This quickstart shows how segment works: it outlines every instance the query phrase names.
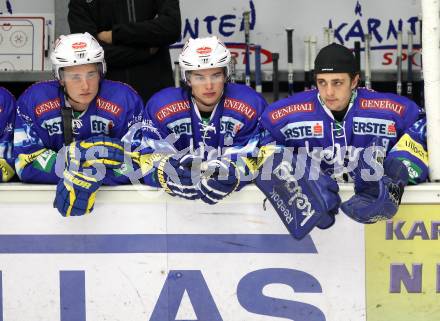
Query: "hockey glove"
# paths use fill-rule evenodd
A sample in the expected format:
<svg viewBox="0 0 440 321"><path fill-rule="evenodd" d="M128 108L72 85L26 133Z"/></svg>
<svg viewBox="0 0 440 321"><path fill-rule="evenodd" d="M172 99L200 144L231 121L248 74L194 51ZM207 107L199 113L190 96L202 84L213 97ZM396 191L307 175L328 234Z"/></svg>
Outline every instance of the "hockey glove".
<svg viewBox="0 0 440 321"><path fill-rule="evenodd" d="M388 219L392 218L397 212L400 204L404 189L408 182L409 177L407 167L399 160L395 158L391 159L386 159L383 166L384 174L379 180L366 182L360 174L360 170L368 168L368 164L362 160L359 161L359 165L354 174L355 191L355 195L351 197L348 201L341 203L341 209L346 215L358 222L366 224Z"/></svg>
<svg viewBox="0 0 440 321"><path fill-rule="evenodd" d="M293 154L288 150L289 157L285 157L285 149L282 148L268 159L272 159L272 164L270 176L267 178L265 171L260 171L255 182L258 188L264 193L271 203L282 221L292 236L297 239L301 239L305 236L316 226L323 228L329 228L334 222L334 216L337 212L341 201L338 194L339 188L337 183L329 176L325 174L318 168L311 169L311 159L306 155L301 155ZM315 177L311 175L312 169Z"/></svg>
<svg viewBox="0 0 440 321"><path fill-rule="evenodd" d="M178 155L164 156L159 162L157 172L157 179L164 190L169 194L173 196L176 196L191 200L200 198L200 194L197 186L200 179L200 170L201 158L190 155L186 155L176 154Z"/></svg>
<svg viewBox="0 0 440 321"><path fill-rule="evenodd" d="M200 186L201 199L206 203L211 204L215 204L236 190L240 183L240 174L235 163L226 158L218 158L220 159L208 161L206 167L201 179Z"/></svg>
<svg viewBox="0 0 440 321"><path fill-rule="evenodd" d="M78 171L70 171L66 169L63 173L63 177L59 182L57 186L55 199L54 202L54 207L56 207L62 216L78 216L90 213L93 209L96 193L102 182L103 181L98 181L94 178Z"/></svg>
<svg viewBox="0 0 440 321"><path fill-rule="evenodd" d="M109 168L116 169L114 168L119 168L124 161L124 149L123 144L120 139L103 136L95 136L84 140L72 142L71 144L66 147L66 166L69 168L89 167L95 164L102 164Z"/></svg>
<svg viewBox="0 0 440 321"><path fill-rule="evenodd" d="M6 182L10 180L14 175L15 174L14 170L8 163L5 159L0 158L0 182Z"/></svg>

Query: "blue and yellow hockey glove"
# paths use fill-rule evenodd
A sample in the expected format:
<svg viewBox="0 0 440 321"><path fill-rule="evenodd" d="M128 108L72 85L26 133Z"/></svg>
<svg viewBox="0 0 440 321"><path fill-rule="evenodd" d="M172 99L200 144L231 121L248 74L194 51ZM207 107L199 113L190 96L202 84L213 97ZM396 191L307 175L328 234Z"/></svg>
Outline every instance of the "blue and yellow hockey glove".
<svg viewBox="0 0 440 321"><path fill-rule="evenodd" d="M54 202L54 207L56 207L62 216L68 217L69 216L79 216L91 213L93 208L97 191L102 184L102 180L98 180L93 177L78 171L71 171L67 169L63 173L63 177L59 182L57 186L55 199Z"/></svg>
<svg viewBox="0 0 440 321"><path fill-rule="evenodd" d="M77 168L81 167L85 168L90 167L96 164L103 164L107 168L116 169L114 168L119 168L124 161L124 146L120 139L103 136L95 136L84 140L72 142L71 144L66 147L66 166L69 168Z"/></svg>
<svg viewBox="0 0 440 321"><path fill-rule="evenodd" d="M163 189L169 194L173 196L176 196L191 200L200 198L198 184L200 180L200 168L201 160L199 157L187 154L176 154L162 157L157 166L157 179Z"/></svg>

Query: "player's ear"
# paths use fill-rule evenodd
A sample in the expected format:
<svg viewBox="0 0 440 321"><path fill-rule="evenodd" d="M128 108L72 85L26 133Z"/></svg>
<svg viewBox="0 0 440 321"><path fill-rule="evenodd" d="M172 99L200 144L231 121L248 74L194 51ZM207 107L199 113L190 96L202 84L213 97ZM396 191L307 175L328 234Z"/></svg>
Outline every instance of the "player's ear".
<svg viewBox="0 0 440 321"><path fill-rule="evenodd" d="M186 84L190 87L193 85L191 85L191 81L192 73L190 71L186 71L185 76L186 80Z"/></svg>
<svg viewBox="0 0 440 321"><path fill-rule="evenodd" d="M356 73L352 79L351 84L351 88L352 90L356 88L358 86L360 79L360 77L358 73L357 74Z"/></svg>

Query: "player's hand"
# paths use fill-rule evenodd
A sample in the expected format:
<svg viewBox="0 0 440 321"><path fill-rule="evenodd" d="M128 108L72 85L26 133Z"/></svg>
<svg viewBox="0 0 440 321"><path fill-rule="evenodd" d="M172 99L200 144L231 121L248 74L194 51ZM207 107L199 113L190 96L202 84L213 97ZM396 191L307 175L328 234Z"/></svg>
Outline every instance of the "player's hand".
<svg viewBox="0 0 440 321"><path fill-rule="evenodd" d="M75 141L66 147L66 164L67 168L77 168L81 167L85 168L93 166L95 164L102 164L111 169L119 168L124 161L124 149L123 144L120 139L103 136L94 136L81 141Z"/></svg>
<svg viewBox="0 0 440 321"><path fill-rule="evenodd" d="M59 182L57 186L55 199L54 202L54 207L57 208L61 215L66 217L69 216L78 216L88 214L93 210L97 190L103 181L87 175L84 171L71 171L67 169L63 173L63 177Z"/></svg>
<svg viewBox="0 0 440 321"><path fill-rule="evenodd" d="M97 39L101 41L108 44L112 44L112 30L108 30L110 31L102 31L97 34Z"/></svg>
<svg viewBox="0 0 440 321"><path fill-rule="evenodd" d="M228 159L224 158L220 158L220 159L208 161L206 164L206 169L203 174L201 179L200 186L201 199L206 203L211 204L215 204L236 190L240 183L240 174L235 163Z"/></svg>
<svg viewBox="0 0 440 321"><path fill-rule="evenodd" d="M351 197L348 201L342 203L341 208L346 215L360 223L374 223L380 220L390 219L397 213L404 190L409 178L408 172L406 167L401 161L396 158L386 159L383 166L384 174L379 180L366 182L359 173L359 170L367 167L365 162L360 161L359 169L356 169L355 176L355 195Z"/></svg>
<svg viewBox="0 0 440 321"><path fill-rule="evenodd" d="M176 154L177 155L165 156L160 161L157 170L157 178L162 188L169 194L173 196L176 196L191 200L200 198L199 187L201 158L187 154L186 155Z"/></svg>
<svg viewBox="0 0 440 321"><path fill-rule="evenodd" d="M149 47L151 48L147 48L149 54L152 55L156 54L158 52L159 48L157 47Z"/></svg>

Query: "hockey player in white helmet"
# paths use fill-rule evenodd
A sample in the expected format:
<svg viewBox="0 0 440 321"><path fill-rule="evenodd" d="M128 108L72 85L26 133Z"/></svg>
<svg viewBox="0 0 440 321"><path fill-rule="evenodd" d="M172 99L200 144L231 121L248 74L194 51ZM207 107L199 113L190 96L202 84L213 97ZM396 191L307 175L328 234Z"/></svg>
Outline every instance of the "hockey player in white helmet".
<svg viewBox="0 0 440 321"><path fill-rule="evenodd" d="M57 40L50 56L56 80L37 83L28 88L17 100L17 115L15 124L14 147L15 166L19 178L25 182L58 184L55 205L63 216L80 215L91 212L96 191L101 184L111 185L129 183L129 179L123 175L121 167L124 151L121 140L128 130L129 125L141 120L143 105L142 100L132 88L125 84L104 79L106 69L103 49L89 33L63 35ZM64 146L66 151L59 160L67 162L64 171L56 171L57 154ZM89 161L85 155L92 155L97 158ZM100 148L96 153L90 152L90 148ZM94 169L88 172L83 169Z"/></svg>
<svg viewBox="0 0 440 321"><path fill-rule="evenodd" d="M54 49L51 54L51 60L54 74L56 79L58 79L63 87L67 99L75 111L82 111L86 109L91 101L95 98L98 92L100 81L106 73L106 64L104 58L104 50L95 39L88 33L83 34L61 35L57 41ZM84 82L81 81L81 76L84 76Z"/></svg>
<svg viewBox="0 0 440 321"><path fill-rule="evenodd" d="M183 81L190 87L192 95L197 105L197 110L203 113L208 113L212 112L223 93L226 82L230 75L230 67L231 53L217 37L190 39L185 45L179 57L179 64Z"/></svg>
<svg viewBox="0 0 440 321"><path fill-rule="evenodd" d="M210 204L216 203L246 183L243 179L244 167L240 165L240 156L253 151L258 143L258 129L257 122L266 104L264 98L246 85L228 83L230 68L231 53L217 36L203 38L188 39L179 57L179 61L184 87L180 88L167 88L154 95L146 105L144 116L146 124L145 136L148 146L143 150L145 183L151 185L161 187L171 195L191 199L201 199ZM174 154L162 153L163 146L173 145ZM200 177L200 167L206 170Z"/></svg>

